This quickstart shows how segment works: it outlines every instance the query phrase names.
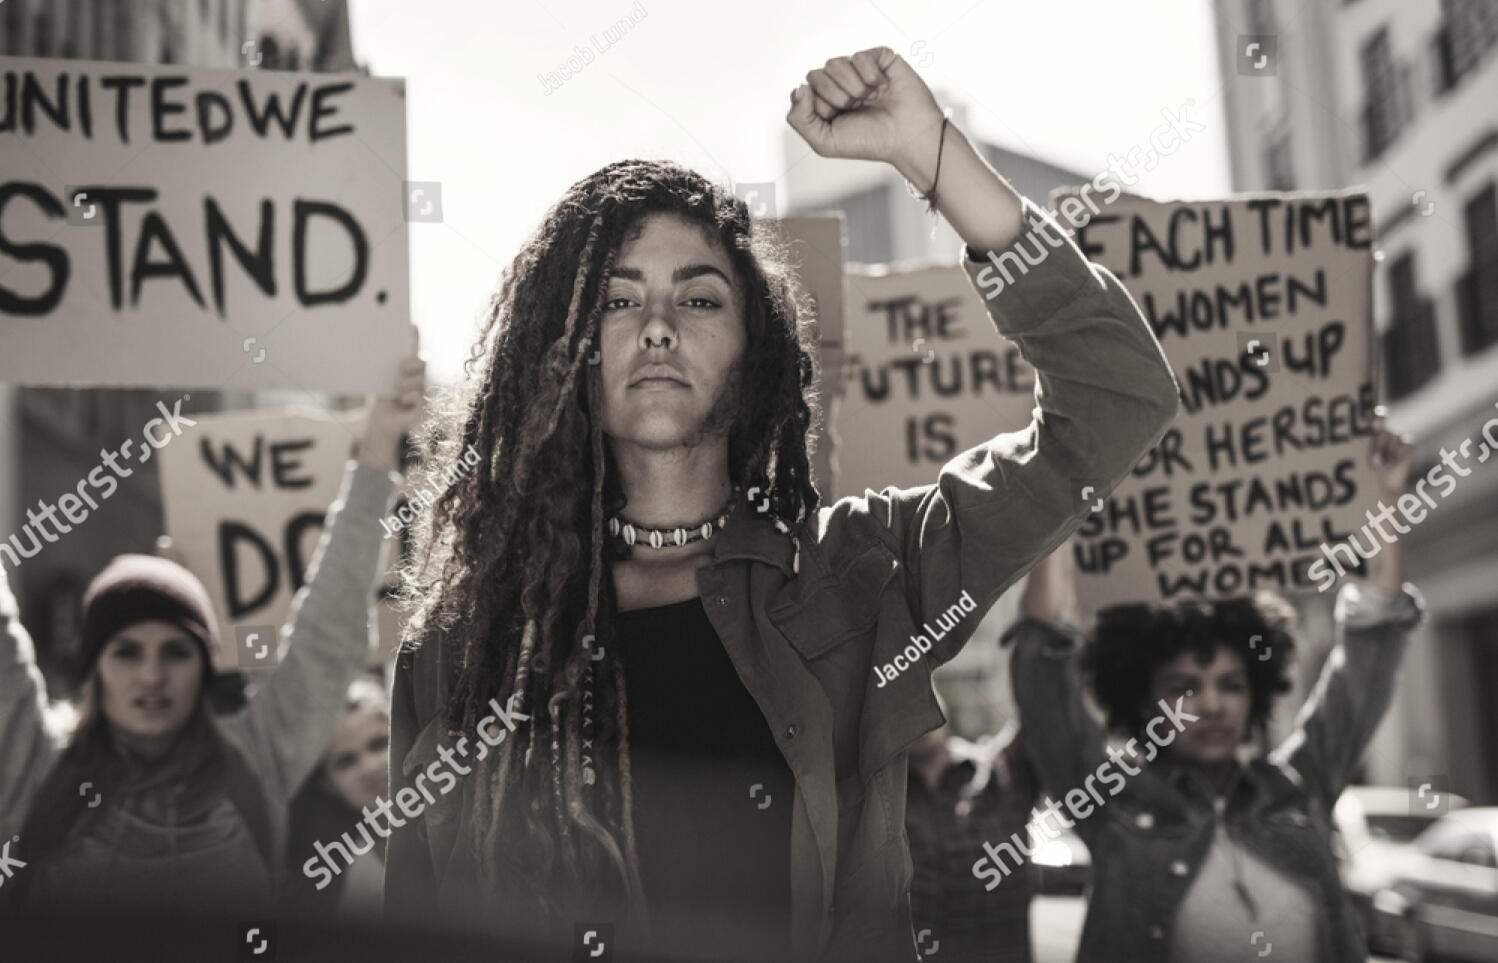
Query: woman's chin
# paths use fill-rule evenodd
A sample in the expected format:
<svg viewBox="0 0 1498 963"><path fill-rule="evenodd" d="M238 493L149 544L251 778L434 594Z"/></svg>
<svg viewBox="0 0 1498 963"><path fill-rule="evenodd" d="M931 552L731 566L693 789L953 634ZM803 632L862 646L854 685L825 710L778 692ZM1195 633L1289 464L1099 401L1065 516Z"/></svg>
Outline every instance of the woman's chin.
<svg viewBox="0 0 1498 963"><path fill-rule="evenodd" d="M623 443L650 450L669 450L695 445L701 437L701 419L688 419L679 417L674 413L642 413L622 431L609 433L616 443Z"/></svg>

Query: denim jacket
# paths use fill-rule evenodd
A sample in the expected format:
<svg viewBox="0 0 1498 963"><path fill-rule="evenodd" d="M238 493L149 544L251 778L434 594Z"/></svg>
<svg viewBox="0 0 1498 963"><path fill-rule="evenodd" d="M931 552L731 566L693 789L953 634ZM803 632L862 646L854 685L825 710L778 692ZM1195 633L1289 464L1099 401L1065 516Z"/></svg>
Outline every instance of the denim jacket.
<svg viewBox="0 0 1498 963"><path fill-rule="evenodd" d="M1046 218L1061 245L985 303L998 332L1015 342L1036 373L1036 408L1031 422L1017 431L995 424L996 436L942 465L932 485L866 492L820 508L786 533L741 502L717 537L712 561L696 573L700 598L722 643L773 732L796 782L791 835L792 946L795 959L917 960L908 894L913 874L905 828L907 745L944 721L931 692L930 671L955 656L999 594L1076 529L1087 513L1081 489L1111 490L1166 430L1179 408L1178 388L1160 347L1130 295L1109 271L1088 261L1049 216L1027 200L1027 215ZM470 793L451 793L391 837L387 857L386 916L412 914L425 919L468 896L475 880L469 848ZM401 655L393 690L391 792L407 786L449 740L440 718L448 684L439 645ZM960 257L973 285L990 263L965 246ZM956 620L945 632L924 632L944 612ZM911 641L923 632L929 648L919 650ZM898 657L903 670L887 678Z"/></svg>
<svg viewBox="0 0 1498 963"><path fill-rule="evenodd" d="M1346 583L1335 605L1336 643L1311 694L1296 717L1294 731L1270 753L1239 766L1230 783L1222 816L1216 816L1212 793L1199 776L1145 739L1136 756L1116 749L1107 757L1103 730L1084 707L1076 662L1077 636L1037 619L1023 619L1008 630L1002 642L1015 642L1010 674L1028 749L1052 798L1059 800L1089 779L1108 786L1109 796L1089 813L1078 804L1075 830L1091 851L1093 874L1077 963L1168 963L1174 917L1213 841L1219 817L1231 838L1264 862L1307 887L1318 912L1316 963L1363 963L1368 958L1364 938L1342 884L1331 845L1333 804L1353 774L1388 705L1408 633L1425 616L1423 603L1412 585L1391 600L1370 586ZM1255 940L1252 933L1224 934L1223 939ZM1152 735L1165 745L1171 738L1164 726ZM1273 921L1266 921L1264 936L1272 941Z"/></svg>

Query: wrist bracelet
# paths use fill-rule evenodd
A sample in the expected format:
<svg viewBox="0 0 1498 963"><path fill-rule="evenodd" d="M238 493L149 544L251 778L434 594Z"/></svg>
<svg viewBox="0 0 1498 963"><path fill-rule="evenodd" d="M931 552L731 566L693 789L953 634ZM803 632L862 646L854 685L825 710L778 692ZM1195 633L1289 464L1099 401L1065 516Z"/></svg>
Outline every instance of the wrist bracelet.
<svg viewBox="0 0 1498 963"><path fill-rule="evenodd" d="M943 118L939 133L939 139L936 169L933 179L933 184L929 191L922 193L916 190L913 184L907 178L906 182L907 190L916 198L927 202L927 213L933 213L936 209L938 195L937 188L939 181L941 161L944 149L945 131L950 121L950 107L943 112Z"/></svg>

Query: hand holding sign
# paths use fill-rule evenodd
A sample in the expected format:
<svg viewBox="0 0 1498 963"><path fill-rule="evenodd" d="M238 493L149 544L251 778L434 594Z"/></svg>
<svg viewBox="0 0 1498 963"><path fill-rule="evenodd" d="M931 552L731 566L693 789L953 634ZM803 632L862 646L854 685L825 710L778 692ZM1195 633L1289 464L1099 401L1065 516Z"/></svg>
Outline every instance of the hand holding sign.
<svg viewBox="0 0 1498 963"><path fill-rule="evenodd" d="M1414 449L1412 436L1394 433L1387 428L1383 409L1379 407L1374 425L1375 432L1370 440L1369 465L1379 473L1380 506L1399 506L1405 517L1410 517L1402 500L1407 499L1412 506L1420 501L1416 496L1405 491ZM1385 544L1381 552L1368 560L1367 572L1370 582L1390 597L1401 592L1404 579L1404 560L1400 539L1396 539Z"/></svg>
<svg viewBox="0 0 1498 963"><path fill-rule="evenodd" d="M424 411L426 381L425 366L419 355L419 330L411 325L411 354L400 363L393 393L371 398L364 431L359 443L359 462L385 471L398 470L400 462L400 445L402 437L418 423Z"/></svg>

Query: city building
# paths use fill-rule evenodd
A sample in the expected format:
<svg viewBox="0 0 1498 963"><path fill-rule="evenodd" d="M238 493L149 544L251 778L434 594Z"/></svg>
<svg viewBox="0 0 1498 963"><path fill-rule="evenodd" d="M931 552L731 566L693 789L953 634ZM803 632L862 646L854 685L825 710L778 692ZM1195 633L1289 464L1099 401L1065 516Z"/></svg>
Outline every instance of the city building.
<svg viewBox="0 0 1498 963"><path fill-rule="evenodd" d="M1372 200L1379 258L1374 277L1374 318L1381 358L1381 391L1395 427L1417 437L1416 473L1424 473L1448 452L1470 466L1441 506L1404 537L1411 578L1424 592L1432 619L1410 645L1395 702L1365 763L1367 780L1393 784L1433 776L1447 779L1451 789L1483 804L1498 801L1498 706L1490 696L1498 680L1498 472L1478 463L1483 425L1498 414L1498 51L1498 3L1493 0L1315 0L1293 4L1263 0L1215 0L1234 190L1366 188ZM1324 615L1311 614L1310 625L1324 625Z"/></svg>

